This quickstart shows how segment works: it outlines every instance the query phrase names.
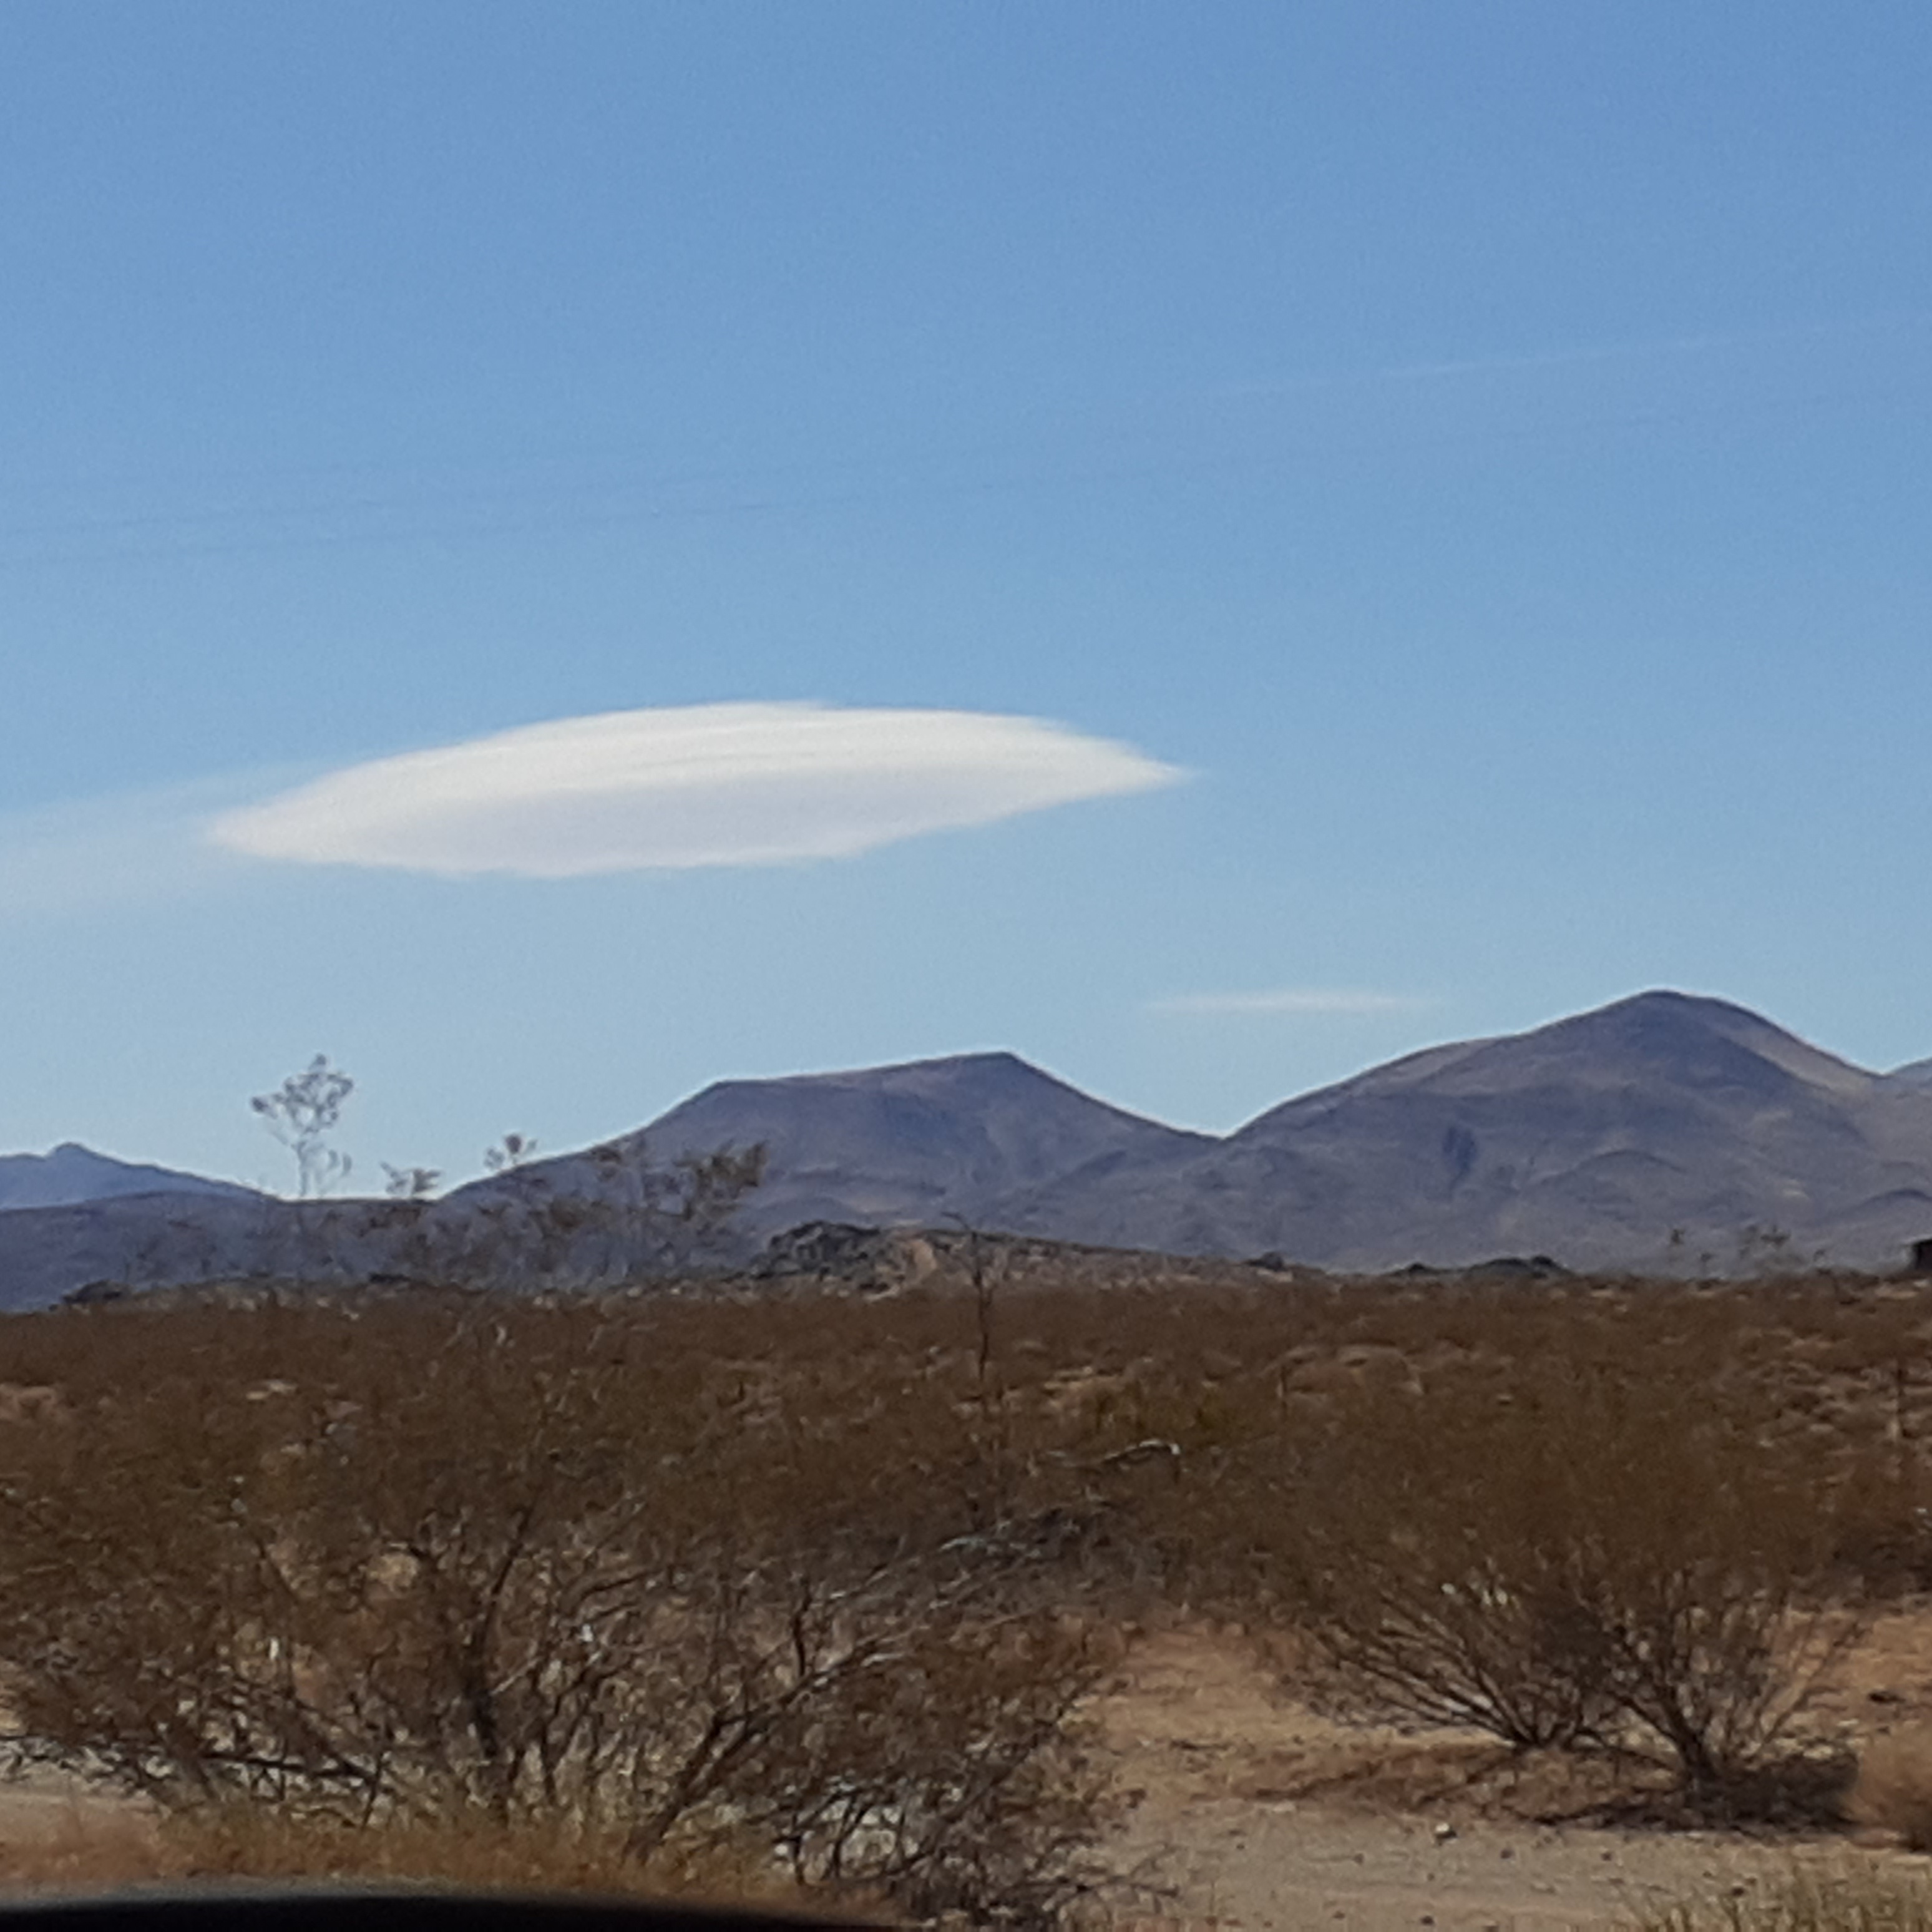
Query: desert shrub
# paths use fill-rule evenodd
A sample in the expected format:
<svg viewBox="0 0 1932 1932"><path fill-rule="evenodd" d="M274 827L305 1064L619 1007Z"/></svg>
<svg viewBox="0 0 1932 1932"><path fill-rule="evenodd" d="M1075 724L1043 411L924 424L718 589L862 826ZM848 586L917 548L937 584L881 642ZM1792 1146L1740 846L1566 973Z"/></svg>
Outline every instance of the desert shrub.
<svg viewBox="0 0 1932 1932"><path fill-rule="evenodd" d="M1640 1932L1932 1932L1932 1889L1916 1875L1850 1870L1820 1872L1797 1870L1783 1882L1748 1892L1685 1903L1640 1922Z"/></svg>
<svg viewBox="0 0 1932 1932"><path fill-rule="evenodd" d="M1286 1408L1268 1428L1257 1418L1231 1436L1215 1460L1216 1513L1210 1565L1223 1601L1298 1624L1310 1641L1328 1696L1343 1708L1420 1724L1472 1725L1519 1748L1570 1744L1600 1726L1611 1713L1606 1659L1586 1616L1574 1552L1548 1534L1571 1472L1558 1459L1508 1455L1520 1427L1493 1400L1456 1405L1455 1428L1440 1428L1447 1407L1401 1384L1370 1381L1330 1386L1319 1408Z"/></svg>
<svg viewBox="0 0 1932 1932"><path fill-rule="evenodd" d="M1079 1892L1106 1810L1081 1746L1079 1702L1107 1658L1099 1630L1165 1602L1301 1628L1349 1711L1483 1727L1514 1744L1640 1744L1669 1752L1688 1786L1719 1790L1778 1751L1844 1622L1831 1595L1876 1561L1846 1556L1917 1521L1916 1442L1932 1426L1932 1381L1907 1362L1925 1307L1834 1280L1708 1291L1619 1282L1337 1282L1152 1257L1055 1255L1021 1241L981 1245L994 1301L976 1295L963 1235L920 1289L876 1300L765 1285L575 1301L397 1292L237 1307L193 1298L0 1321L0 1671L24 1750L153 1792L182 1824L272 1819L303 1860L392 1845L555 1844L560 1857L650 1873L718 1867L986 1922L1046 1922Z"/></svg>
<svg viewBox="0 0 1932 1932"><path fill-rule="evenodd" d="M984 1924L1046 1923L1081 1886L1102 1808L1073 1720L1099 1663L1085 1628L1040 1598L1039 1544L1021 1518L973 1520L970 1483L954 1482L964 1405L918 1375L805 1352L784 1370L692 1348L678 1319L478 1300L248 1315L148 1332L158 1343L138 1384L70 1391L63 1414L0 1429L0 1663L28 1752L98 1770L176 1808L261 1800L319 1830L542 1825L650 1864L752 1841L799 1886L868 1892L922 1915L956 1910ZM733 1339L729 1318L698 1328L712 1346Z"/></svg>
<svg viewBox="0 0 1932 1932"><path fill-rule="evenodd" d="M1254 1441L1236 1487L1270 1492L1269 1519L1250 1531L1256 1588L1306 1629L1343 1697L1360 1708L1417 1722L1473 1725L1520 1748L1652 1736L1669 1749L1686 1786L1709 1789L1738 1778L1778 1748L1852 1622L1820 1595L1831 1543L1818 1486L1802 1460L1766 1437L1756 1408L1646 1382L1604 1366L1558 1364L1500 1375L1488 1370L1344 1390L1317 1416Z"/></svg>

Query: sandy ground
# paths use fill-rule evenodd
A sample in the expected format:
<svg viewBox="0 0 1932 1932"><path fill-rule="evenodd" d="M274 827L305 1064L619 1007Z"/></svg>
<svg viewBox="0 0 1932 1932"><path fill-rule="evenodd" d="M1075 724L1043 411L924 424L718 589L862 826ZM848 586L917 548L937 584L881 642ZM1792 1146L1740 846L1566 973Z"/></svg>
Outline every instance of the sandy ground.
<svg viewBox="0 0 1932 1932"><path fill-rule="evenodd" d="M160 1850L147 1808L63 1776L44 1774L0 1784L0 1892L94 1891L154 1879L164 1871Z"/></svg>
<svg viewBox="0 0 1932 1932"><path fill-rule="evenodd" d="M1147 1926L1412 1928L1418 1925L1523 1932L1639 1925L1685 1898L1748 1892L1790 1872L1792 1852L1700 1838L1651 1837L1574 1827L1523 1828L1479 1826L1444 1844L1413 1820L1331 1815L1316 1809L1208 1800L1178 1813L1162 1808L1138 1821L1136 1839L1148 1846L1172 1846L1165 1866L1177 1888L1172 1903L1148 1908Z"/></svg>
<svg viewBox="0 0 1932 1932"><path fill-rule="evenodd" d="M1133 1647L1118 1685L1096 1709L1104 1750L1132 1808L1116 1846L1120 1868L1146 1881L1146 1892L1117 1908L1115 1932L1202 1932L1202 1928L1352 1928L1369 1932L1432 1925L1448 1932L1554 1932L1554 1928L1634 1927L1686 1899L1741 1896L1788 1877L1795 1864L1877 1868L1932 1881L1932 1860L1901 1852L1881 1834L1829 1828L1762 1836L1541 1821L1576 1816L1615 1789L1559 1759L1522 1762L1476 1736L1422 1736L1340 1725L1280 1694L1278 1674L1240 1634L1192 1627L1148 1634ZM165 1868L145 1810L68 1780L49 1778L0 1786L0 1892L94 1890L157 1876ZM1840 1670L1820 1708L1823 1725L1856 1746L1898 1730L1932 1732L1932 1606L1882 1622Z"/></svg>
<svg viewBox="0 0 1932 1932"><path fill-rule="evenodd" d="M1162 1926L1497 1928L1516 1932L1636 1925L1678 1901L1748 1892L1788 1878L1795 1864L1878 1867L1932 1878L1932 1860L1900 1852L1880 1834L1826 1830L1780 1835L1602 1827L1535 1820L1586 1811L1611 1787L1593 1791L1562 1762L1523 1763L1477 1738L1423 1737L1340 1726L1280 1698L1271 1672L1240 1637L1194 1630L1149 1636L1135 1653L1127 1683L1102 1707L1102 1730L1126 1790L1138 1795L1123 1844L1123 1866L1142 1868L1168 1892L1122 1924ZM1825 1725L1852 1741L1932 1719L1932 1616L1889 1618L1849 1662L1821 1708Z"/></svg>

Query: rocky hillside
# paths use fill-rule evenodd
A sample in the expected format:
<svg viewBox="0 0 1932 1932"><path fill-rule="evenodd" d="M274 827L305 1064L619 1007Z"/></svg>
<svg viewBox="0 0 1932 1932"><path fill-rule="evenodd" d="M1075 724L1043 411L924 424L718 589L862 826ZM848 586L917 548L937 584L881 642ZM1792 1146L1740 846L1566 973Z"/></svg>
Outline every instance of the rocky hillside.
<svg viewBox="0 0 1932 1932"><path fill-rule="evenodd" d="M1099 1102L1009 1053L986 1053L847 1072L715 1084L615 1146L664 1162L726 1145L764 1144L769 1157L766 1179L744 1208L740 1225L765 1234L814 1221L920 1226L955 1217L998 1226L1013 1202L1073 1171L1105 1172L1125 1162L1174 1167L1219 1144L1212 1137L1178 1130ZM535 1164L525 1174L572 1189L589 1184L589 1155Z"/></svg>
<svg viewBox="0 0 1932 1932"><path fill-rule="evenodd" d="M1575 1266L1696 1269L1748 1265L1780 1252L1866 1265L1892 1265L1911 1240L1932 1232L1932 1088L1912 1070L1889 1078L1852 1066L1733 1004L1654 992L1520 1035L1455 1044L1415 1054L1273 1108L1205 1151L1178 1163L1126 1163L1106 1174L1077 1172L1002 1207L1007 1225L1088 1240L1228 1256L1271 1249L1318 1266L1381 1270L1416 1260L1454 1265L1501 1253L1549 1252Z"/></svg>
<svg viewBox="0 0 1932 1932"><path fill-rule="evenodd" d="M931 1228L957 1224L1073 1243L1203 1257L1276 1256L1346 1271L1465 1265L1498 1256L1547 1254L1572 1267L1694 1273L1748 1270L1791 1259L1886 1268L1932 1230L1932 1082L1923 1062L1885 1076L1857 1067L1726 1001L1654 991L1520 1034L1432 1048L1282 1104L1223 1138L1181 1132L1100 1102L1009 1054L979 1054L858 1071L716 1084L623 1139L460 1189L432 1207L348 1201L299 1209L238 1191L139 1196L0 1213L0 1306L38 1306L98 1276L159 1283L249 1273L472 1273L488 1264L496 1279L603 1279L664 1262L649 1182L688 1155L762 1142L769 1154L765 1180L704 1252L714 1264L748 1265L773 1237L807 1222Z"/></svg>

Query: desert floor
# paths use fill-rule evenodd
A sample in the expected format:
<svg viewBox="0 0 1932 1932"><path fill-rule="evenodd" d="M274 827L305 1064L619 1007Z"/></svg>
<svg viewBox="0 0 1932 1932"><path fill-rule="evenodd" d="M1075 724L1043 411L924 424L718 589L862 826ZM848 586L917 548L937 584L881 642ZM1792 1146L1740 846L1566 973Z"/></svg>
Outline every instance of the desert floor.
<svg viewBox="0 0 1932 1932"><path fill-rule="evenodd" d="M1678 1901L1720 1898L1787 1879L1795 1864L1871 1867L1932 1878L1932 1859L1901 1851L1882 1833L1822 1827L1749 1833L1584 1821L1615 1810L1615 1784L1595 1788L1571 1766L1516 1760L1480 1738L1342 1728L1279 1694L1275 1674L1239 1635L1197 1628L1151 1634L1136 1646L1126 1684L1105 1701L1101 1714L1109 1753L1136 1803L1123 1847L1123 1866L1144 1865L1168 1893L1123 1924L1158 1927L1513 1928L1515 1932L1638 1924ZM1822 1729L1856 1745L1888 1732L1932 1726L1932 1607L1885 1618L1838 1670L1817 1713Z"/></svg>
<svg viewBox="0 0 1932 1932"><path fill-rule="evenodd" d="M1240 1632L1196 1624L1147 1633L1134 1644L1119 1680L1096 1707L1102 1750L1132 1807L1114 1850L1120 1870L1145 1881L1146 1892L1115 1906L1117 1932L1202 1932L1202 1928L1354 1928L1367 1932L1419 1927L1514 1932L1636 1926L1679 1901L1741 1896L1788 1877L1795 1865L1874 1868L1932 1880L1932 1859L1904 1852L1878 1832L1826 1826L1745 1832L1600 1822L1628 1777L1592 1783L1572 1765L1515 1760L1479 1738L1345 1727L1283 1694L1264 1655ZM70 1780L38 1778L0 1787L0 1888L9 1892L90 1891L177 1875L143 1808ZM1884 1618L1838 1670L1818 1714L1824 1730L1856 1745L1893 1731L1932 1730L1932 1604Z"/></svg>

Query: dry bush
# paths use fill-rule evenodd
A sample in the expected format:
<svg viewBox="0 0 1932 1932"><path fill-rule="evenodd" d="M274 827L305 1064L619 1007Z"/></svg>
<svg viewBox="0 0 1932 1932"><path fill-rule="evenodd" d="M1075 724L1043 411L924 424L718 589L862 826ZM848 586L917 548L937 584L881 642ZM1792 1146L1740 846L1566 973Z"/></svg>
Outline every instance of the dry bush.
<svg viewBox="0 0 1932 1932"><path fill-rule="evenodd" d="M1916 1875L1855 1871L1820 1872L1796 1870L1785 1882L1752 1892L1686 1903L1640 1922L1639 1932L1932 1932L1932 1888Z"/></svg>
<svg viewBox="0 0 1932 1932"><path fill-rule="evenodd" d="M321 1827L542 1825L647 1864L753 1840L801 1887L873 1892L922 1916L958 1910L986 1924L1046 1923L1087 1881L1084 1853L1101 1823L1100 1796L1072 1719L1100 1662L1085 1629L1040 1600L1040 1545L1023 1519L986 1513L969 1448L977 1412L944 1380L804 1349L785 1366L719 1353L735 1322L472 1301L203 1317L172 1330L148 1317L142 1379L106 1391L76 1363L64 1418L0 1430L0 1652L28 1753L102 1772L170 1806L259 1799Z"/></svg>
<svg viewBox="0 0 1932 1932"><path fill-rule="evenodd" d="M1932 1731L1922 1729L1875 1739L1863 1751L1848 1808L1856 1822L1898 1834L1907 1849L1918 1852L1932 1852Z"/></svg>
<svg viewBox="0 0 1932 1932"><path fill-rule="evenodd" d="M1822 1275L1710 1288L1610 1280L1529 1285L1500 1279L1202 1287L1061 1303L1036 1318L1088 1367L1094 1426L1171 1437L1183 1451L1184 1481L1135 1496L1131 1520L1144 1573L1238 1617L1298 1620L1320 1640L1354 1708L1424 1723L1473 1724L1516 1745L1643 1742L1667 1751L1688 1790L1740 1802L1782 1799L1762 1774L1793 1747L1819 1676L1858 1629L1862 1601L1930 1574L1920 1441L1932 1433L1932 1301L1922 1288Z"/></svg>
<svg viewBox="0 0 1932 1932"><path fill-rule="evenodd" d="M1844 1620L1833 1600L1878 1561L1849 1558L1917 1522L1917 1437L1932 1427L1932 1378L1918 1370L1931 1304L1833 1280L1712 1291L1618 1282L1345 1282L988 1244L976 1297L963 1237L923 1287L879 1300L771 1288L563 1302L436 1293L62 1312L0 1323L0 1382L34 1395L0 1407L0 1664L31 1755L98 1771L205 1819L257 1799L313 1853L371 1828L446 1844L551 1832L563 1858L620 1857L640 1873L715 1856L922 1913L1044 1924L1079 1897L1106 1810L1081 1744L1079 1700L1108 1662L1106 1628L1166 1604L1312 1632L1356 1711L1481 1726L1514 1744L1663 1742L1689 1786L1720 1786L1777 1752Z"/></svg>
<svg viewBox="0 0 1932 1932"><path fill-rule="evenodd" d="M1048 1354L1084 1364L1092 1431L1171 1438L1181 1450L1184 1480L1133 1496L1128 1522L1144 1575L1238 1618L1298 1621L1318 1640L1354 1708L1425 1724L1472 1724L1516 1745L1647 1742L1669 1753L1687 1790L1736 1798L1790 1747L1820 1672L1855 1632L1868 1586L1898 1586L1900 1540L1923 1532L1916 1438L1928 1431L1928 1298L1884 1285L1824 1276L1708 1290L1628 1281L1274 1283L1039 1300L1011 1318L1054 1336Z"/></svg>
<svg viewBox="0 0 1932 1932"><path fill-rule="evenodd" d="M1256 1419L1220 1456L1218 1534L1232 1583L1303 1625L1328 1661L1335 1688L1354 1708L1427 1724L1472 1724L1520 1748L1653 1738L1669 1749L1686 1787L1706 1792L1736 1784L1784 1745L1823 1666L1854 1631L1856 1619L1824 1595L1832 1542L1828 1500L1812 1464L1768 1432L1759 1406L1624 1372L1616 1363L1483 1365L1403 1381L1367 1378L1265 1428Z"/></svg>
<svg viewBox="0 0 1932 1932"><path fill-rule="evenodd" d="M1462 1428L1444 1431L1404 1393L1368 1390L1343 1401L1318 1424L1270 1444L1255 1496L1274 1517L1254 1524L1249 1546L1262 1596L1307 1633L1342 1706L1420 1724L1475 1726L1519 1748L1569 1745L1601 1732L1616 1709L1607 1652L1588 1618L1578 1549L1556 1534L1571 1472L1559 1459L1515 1453L1508 1411L1458 1418Z"/></svg>

